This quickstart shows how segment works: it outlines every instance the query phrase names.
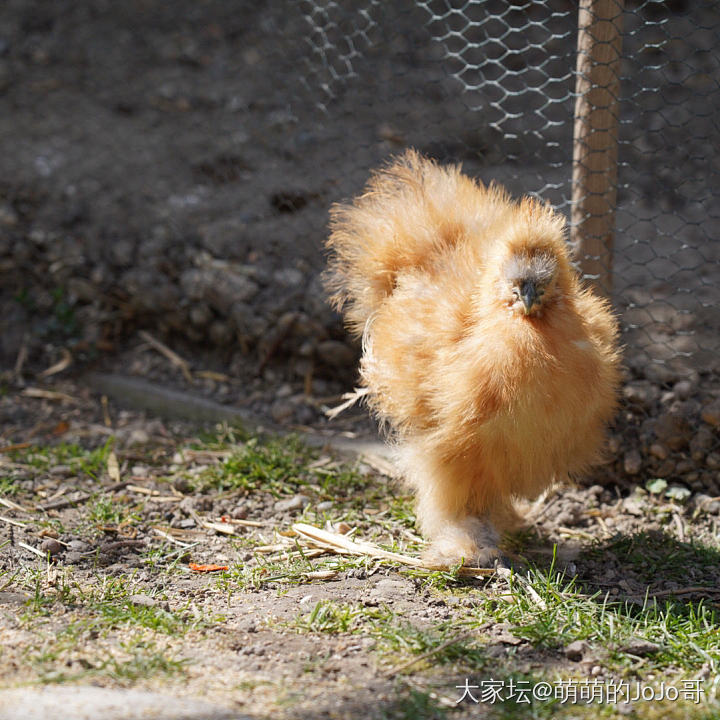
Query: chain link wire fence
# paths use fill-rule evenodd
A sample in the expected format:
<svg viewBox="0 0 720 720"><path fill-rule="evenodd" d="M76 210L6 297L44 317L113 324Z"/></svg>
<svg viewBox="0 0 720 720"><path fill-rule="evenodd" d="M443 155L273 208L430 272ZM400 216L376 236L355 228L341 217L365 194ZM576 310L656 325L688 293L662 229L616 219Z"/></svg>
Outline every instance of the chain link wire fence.
<svg viewBox="0 0 720 720"><path fill-rule="evenodd" d="M225 372L280 383L327 377L352 382L353 353L338 318L328 309L320 280L329 205L360 192L370 170L410 145L442 162L461 162L467 174L506 185L512 194L536 193L571 217L578 25L577 2L506 0L329 0L204 2L7 0L0 9L0 303L0 356L12 366L25 338L35 338L28 357L64 342L80 357L146 326L163 338L215 352ZM622 13L617 197L612 265L613 300L621 319L628 371L624 408L613 435L607 475L665 477L718 496L718 379L720 267L719 130L720 104L720 3L695 0L628 0ZM251 402L251 397L215 383L224 401Z"/></svg>

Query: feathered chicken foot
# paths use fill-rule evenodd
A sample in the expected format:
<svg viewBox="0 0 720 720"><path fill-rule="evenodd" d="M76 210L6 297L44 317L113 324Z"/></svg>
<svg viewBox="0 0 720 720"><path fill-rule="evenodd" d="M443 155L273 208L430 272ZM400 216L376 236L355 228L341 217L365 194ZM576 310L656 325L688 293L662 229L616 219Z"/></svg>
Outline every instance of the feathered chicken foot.
<svg viewBox="0 0 720 720"><path fill-rule="evenodd" d="M423 561L430 566L446 568L461 564L480 567L493 567L498 560L503 564L508 564L498 546L500 535L489 519L468 516L461 519L449 520L434 538L423 554Z"/></svg>

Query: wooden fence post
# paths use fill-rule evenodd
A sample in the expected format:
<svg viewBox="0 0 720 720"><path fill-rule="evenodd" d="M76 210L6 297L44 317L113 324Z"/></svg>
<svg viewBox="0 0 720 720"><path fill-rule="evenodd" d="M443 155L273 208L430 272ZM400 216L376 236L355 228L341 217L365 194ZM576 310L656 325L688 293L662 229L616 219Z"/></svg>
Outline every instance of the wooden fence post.
<svg viewBox="0 0 720 720"><path fill-rule="evenodd" d="M617 161L622 17L624 9L624 0L579 0L578 41L575 118L574 123L571 230L571 240L576 250L582 272L607 296L611 294L613 239L617 190Z"/></svg>

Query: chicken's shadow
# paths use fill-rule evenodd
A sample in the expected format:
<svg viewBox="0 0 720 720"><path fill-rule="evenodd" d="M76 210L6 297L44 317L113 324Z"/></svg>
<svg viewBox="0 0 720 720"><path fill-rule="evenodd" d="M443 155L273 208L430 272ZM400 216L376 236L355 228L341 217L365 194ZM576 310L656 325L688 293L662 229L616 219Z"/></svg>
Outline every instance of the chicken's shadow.
<svg viewBox="0 0 720 720"><path fill-rule="evenodd" d="M536 551L525 554L520 550L521 555L537 568L547 570L551 567L565 574L566 578L574 577L577 590L590 595L599 593L617 601L627 600L632 604L643 604L649 601L695 602L701 598L715 604L720 603L720 550L692 541L682 541L662 530L648 530L635 533L618 533L607 539L585 546L569 543L555 545L551 539L537 535Z"/></svg>

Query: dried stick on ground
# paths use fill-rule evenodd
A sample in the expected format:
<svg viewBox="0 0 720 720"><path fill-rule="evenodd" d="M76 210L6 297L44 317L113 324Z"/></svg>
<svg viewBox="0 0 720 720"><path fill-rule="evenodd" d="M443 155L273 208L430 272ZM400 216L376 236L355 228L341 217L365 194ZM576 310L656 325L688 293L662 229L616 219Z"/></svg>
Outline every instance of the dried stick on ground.
<svg viewBox="0 0 720 720"><path fill-rule="evenodd" d="M317 546L323 547L339 554L347 554L365 556L393 561L405 565L422 569L433 570L437 568L426 565L421 559L385 550L376 545L364 541L356 542L343 535L318 528L302 523L297 523L292 526L294 531ZM459 569L459 574L465 576L490 576L495 573L495 569L468 567L464 566Z"/></svg>

